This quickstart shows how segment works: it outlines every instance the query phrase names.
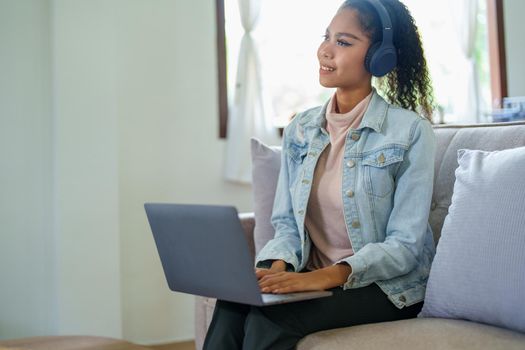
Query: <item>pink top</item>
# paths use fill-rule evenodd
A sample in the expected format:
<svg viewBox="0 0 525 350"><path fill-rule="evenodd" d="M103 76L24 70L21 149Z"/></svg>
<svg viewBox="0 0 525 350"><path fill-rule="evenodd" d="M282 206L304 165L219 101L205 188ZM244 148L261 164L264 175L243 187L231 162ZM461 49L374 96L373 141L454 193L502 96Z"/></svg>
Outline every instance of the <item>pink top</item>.
<svg viewBox="0 0 525 350"><path fill-rule="evenodd" d="M330 142L320 156L316 166L305 219L305 225L313 244L307 266L308 269L312 270L330 266L345 258L354 254L344 219L342 193L342 166L344 154L344 149L346 136L350 129L354 129L358 127L369 104L372 92L347 113L343 114L336 113L336 94L332 97L326 109L327 131L330 137Z"/></svg>

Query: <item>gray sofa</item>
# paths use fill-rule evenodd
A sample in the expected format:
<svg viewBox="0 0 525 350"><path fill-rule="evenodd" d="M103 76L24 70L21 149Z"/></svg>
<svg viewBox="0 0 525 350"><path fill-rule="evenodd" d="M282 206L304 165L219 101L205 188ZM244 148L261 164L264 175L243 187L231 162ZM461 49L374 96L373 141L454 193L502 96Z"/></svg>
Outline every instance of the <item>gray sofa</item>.
<svg viewBox="0 0 525 350"><path fill-rule="evenodd" d="M357 349L361 350L378 349L513 349L525 349L525 334L496 327L463 320L455 320L435 318L417 318L408 320L370 324L319 332L305 337L298 345L298 350L317 349ZM525 146L525 122L467 125L446 125L434 126L437 142L437 150L435 162L435 178L433 198L431 205L430 221L437 243L440 236L442 227L450 205L455 178L455 170L457 166L457 150L461 148L486 150L490 151ZM197 297L195 315L196 347L201 350L204 337L212 317L215 300L209 298ZM241 221L253 254L254 248L253 228L255 224L253 214L240 214Z"/></svg>

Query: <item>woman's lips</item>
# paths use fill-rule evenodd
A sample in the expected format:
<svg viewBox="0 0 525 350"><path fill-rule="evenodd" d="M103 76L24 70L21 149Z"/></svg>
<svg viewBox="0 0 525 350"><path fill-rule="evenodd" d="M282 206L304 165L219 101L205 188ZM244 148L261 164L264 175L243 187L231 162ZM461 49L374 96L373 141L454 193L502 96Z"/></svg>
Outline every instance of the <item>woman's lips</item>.
<svg viewBox="0 0 525 350"><path fill-rule="evenodd" d="M323 65L321 65L319 69L319 73L322 75L326 75L331 73L335 71L335 69L331 67Z"/></svg>

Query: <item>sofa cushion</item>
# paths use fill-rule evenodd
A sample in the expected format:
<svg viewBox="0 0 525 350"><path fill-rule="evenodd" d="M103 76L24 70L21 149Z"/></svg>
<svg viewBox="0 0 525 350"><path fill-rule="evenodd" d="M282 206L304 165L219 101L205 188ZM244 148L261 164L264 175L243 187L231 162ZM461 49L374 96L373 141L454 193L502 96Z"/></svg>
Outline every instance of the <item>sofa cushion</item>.
<svg viewBox="0 0 525 350"><path fill-rule="evenodd" d="M525 348L525 335L508 330L466 321L428 318L430 319L411 319L362 325L314 333L304 338L298 345L297 350L319 350L334 349L357 350L375 350L379 349L400 350L462 350L466 349L489 350L521 350Z"/></svg>
<svg viewBox="0 0 525 350"><path fill-rule="evenodd" d="M525 264L525 216L522 211L525 206L525 147L511 149L491 152L463 149L458 151L458 167L455 173L456 177L451 205L443 226L441 237L431 269L423 308L419 317L436 317L466 319L525 332L525 305L522 300L525 289L525 274L522 269Z"/></svg>
<svg viewBox="0 0 525 350"><path fill-rule="evenodd" d="M444 220L448 212L451 200L455 178L454 173L458 165L457 160L457 149L473 149L489 151L493 151L525 146L525 121L520 122L480 124L470 125L435 125L434 129L437 145L435 163L434 189L429 220L434 235L435 243L439 240Z"/></svg>
<svg viewBox="0 0 525 350"><path fill-rule="evenodd" d="M268 241L274 237L275 232L271 222L271 216L281 162L280 158L281 152L281 148L276 146L270 147L255 138L251 138L251 145L252 168L253 204L255 218L254 239L256 255Z"/></svg>

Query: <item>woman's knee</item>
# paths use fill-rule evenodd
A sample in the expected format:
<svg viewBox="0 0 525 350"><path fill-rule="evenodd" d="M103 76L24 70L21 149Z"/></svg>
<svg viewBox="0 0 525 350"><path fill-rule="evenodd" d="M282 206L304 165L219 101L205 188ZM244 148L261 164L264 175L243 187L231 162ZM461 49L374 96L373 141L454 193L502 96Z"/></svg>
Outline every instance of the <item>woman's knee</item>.
<svg viewBox="0 0 525 350"><path fill-rule="evenodd" d="M243 348L250 349L293 349L300 339L304 336L297 327L297 323L288 315L277 307L268 307L252 307L247 317L245 325L245 336Z"/></svg>

